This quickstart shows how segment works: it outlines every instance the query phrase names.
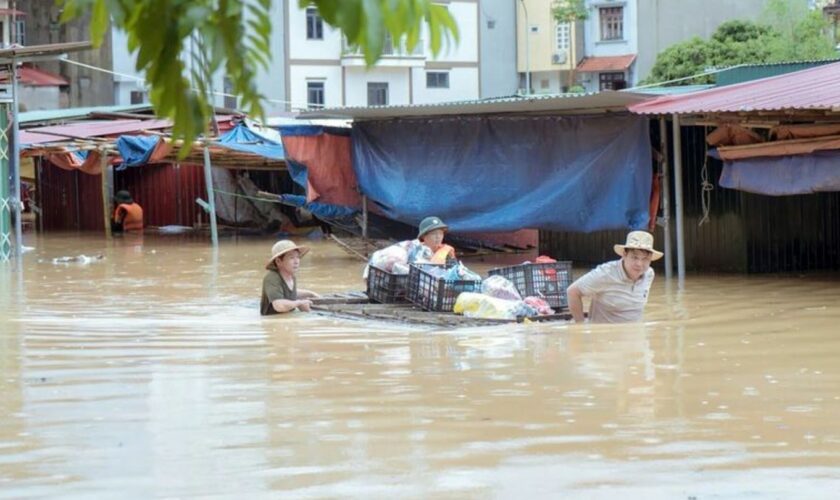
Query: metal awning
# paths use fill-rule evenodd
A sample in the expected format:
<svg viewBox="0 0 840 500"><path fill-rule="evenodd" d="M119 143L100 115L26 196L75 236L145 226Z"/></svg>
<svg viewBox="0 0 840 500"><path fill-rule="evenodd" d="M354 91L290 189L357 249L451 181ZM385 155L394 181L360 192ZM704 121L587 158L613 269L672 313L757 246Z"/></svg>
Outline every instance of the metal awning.
<svg viewBox="0 0 840 500"><path fill-rule="evenodd" d="M419 104L384 106L358 106L329 108L304 111L298 116L302 119L334 119L377 120L416 117L506 114L590 114L627 111L629 106L651 100L654 96L641 93L608 90L596 93L584 94L557 94L520 96L427 104Z"/></svg>
<svg viewBox="0 0 840 500"><path fill-rule="evenodd" d="M9 64L13 62L21 62L34 61L46 59L55 59L63 54L70 52L75 52L93 49L93 44L87 40L82 42L75 42L48 44L0 49L0 64Z"/></svg>
<svg viewBox="0 0 840 500"><path fill-rule="evenodd" d="M628 55L611 56L589 57L585 58L575 70L579 72L615 72L624 71L632 65L636 58L636 54L626 54Z"/></svg>
<svg viewBox="0 0 840 500"><path fill-rule="evenodd" d="M631 111L640 114L668 115L673 114L698 114L747 113L765 116L772 112L805 112L840 113L840 63L834 63L799 71L683 95L662 97L631 106Z"/></svg>

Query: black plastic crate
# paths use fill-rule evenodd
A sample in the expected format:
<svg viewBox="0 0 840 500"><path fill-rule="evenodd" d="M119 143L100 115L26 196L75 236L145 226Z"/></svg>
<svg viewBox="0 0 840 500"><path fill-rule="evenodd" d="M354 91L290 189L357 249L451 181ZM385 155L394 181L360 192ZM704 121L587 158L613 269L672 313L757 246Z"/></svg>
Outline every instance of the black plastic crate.
<svg viewBox="0 0 840 500"><path fill-rule="evenodd" d="M407 302L406 293L408 281L408 275L393 274L371 265L369 268L367 284L367 295L371 301L381 303L396 303Z"/></svg>
<svg viewBox="0 0 840 500"><path fill-rule="evenodd" d="M444 267L431 264L411 264L409 273L407 295L408 300L414 304L426 310L440 312L451 312L459 294L463 292L480 292L481 286L481 280L465 280L447 281L432 274L427 270L432 267Z"/></svg>
<svg viewBox="0 0 840 500"><path fill-rule="evenodd" d="M523 298L530 296L542 297L553 309L566 309L568 305L566 291L573 281L572 261L559 261L552 263L531 263L493 269L489 271L489 276L498 275L503 276L513 283Z"/></svg>

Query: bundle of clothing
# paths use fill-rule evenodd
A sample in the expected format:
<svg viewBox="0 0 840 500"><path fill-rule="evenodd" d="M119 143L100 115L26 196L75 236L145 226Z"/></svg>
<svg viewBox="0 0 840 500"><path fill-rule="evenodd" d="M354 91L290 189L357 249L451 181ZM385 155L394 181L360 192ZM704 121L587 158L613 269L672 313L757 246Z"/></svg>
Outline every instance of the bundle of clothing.
<svg viewBox="0 0 840 500"><path fill-rule="evenodd" d="M544 299L537 297L527 297L523 298L513 283L504 277L496 275L489 277L482 282L481 293L471 293L467 292L459 294L454 307L454 312L472 318L513 320L523 317L532 317L540 315L551 315L556 312L548 305Z"/></svg>
<svg viewBox="0 0 840 500"><path fill-rule="evenodd" d="M432 256L432 250L417 240L407 240L384 248L373 253L370 258L368 264L365 268L363 276L366 280L369 272L369 266L374 266L389 273L403 275L409 274L409 266L413 263L429 263Z"/></svg>

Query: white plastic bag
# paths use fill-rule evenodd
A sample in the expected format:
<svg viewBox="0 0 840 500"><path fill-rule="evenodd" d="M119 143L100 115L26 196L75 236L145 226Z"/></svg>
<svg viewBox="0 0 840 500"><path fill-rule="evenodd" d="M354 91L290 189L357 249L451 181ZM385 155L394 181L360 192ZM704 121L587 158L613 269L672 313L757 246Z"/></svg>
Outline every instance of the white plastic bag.
<svg viewBox="0 0 840 500"><path fill-rule="evenodd" d="M522 300L522 297L513 283L505 277L499 275L495 275L487 278L482 282L481 291L484 294L494 297L507 300Z"/></svg>

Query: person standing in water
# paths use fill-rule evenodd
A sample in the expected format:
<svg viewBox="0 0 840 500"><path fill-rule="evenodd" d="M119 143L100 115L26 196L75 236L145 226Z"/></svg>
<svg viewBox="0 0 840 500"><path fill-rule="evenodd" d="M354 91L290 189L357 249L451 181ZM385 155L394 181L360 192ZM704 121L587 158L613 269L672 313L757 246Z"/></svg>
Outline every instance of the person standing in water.
<svg viewBox="0 0 840 500"><path fill-rule="evenodd" d="M142 232L144 225L143 210L141 206L134 201L129 191L121 190L116 193L114 200L116 206L112 218L111 225L113 233L131 232Z"/></svg>
<svg viewBox="0 0 840 500"><path fill-rule="evenodd" d="M585 296L591 297L589 316L590 322L607 323L619 323L641 321L649 292L655 276L654 270L650 266L652 261L659 259L664 255L653 248L654 236L644 231L634 231L627 235L626 244L614 244L614 250L622 259L602 264L577 280L568 288L567 295L570 311L576 323L584 322L583 303L581 299Z"/></svg>
<svg viewBox="0 0 840 500"><path fill-rule="evenodd" d="M312 303L311 299L321 297L317 293L307 290L297 288L297 273L299 269L301 258L309 252L308 247L296 245L292 240L281 240L274 244L271 251L271 257L267 262L265 267L268 271L263 280L260 311L262 315L271 315L289 312L296 309L306 312L311 310Z"/></svg>

